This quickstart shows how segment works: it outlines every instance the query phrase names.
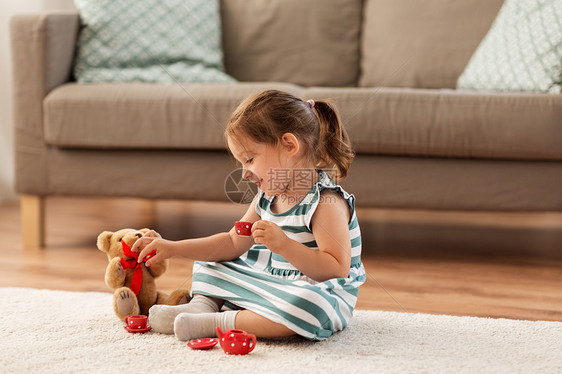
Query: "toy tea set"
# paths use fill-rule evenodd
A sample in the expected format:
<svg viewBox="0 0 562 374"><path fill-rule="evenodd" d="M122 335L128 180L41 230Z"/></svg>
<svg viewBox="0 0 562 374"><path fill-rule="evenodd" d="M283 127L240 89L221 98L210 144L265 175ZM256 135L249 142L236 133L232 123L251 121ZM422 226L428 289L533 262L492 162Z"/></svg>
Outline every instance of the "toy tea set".
<svg viewBox="0 0 562 374"><path fill-rule="evenodd" d="M244 355L250 353L255 348L257 341L256 336L248 333L242 330L234 329L223 332L218 326L217 329L218 341L214 338L194 339L187 344L190 348L204 350L212 348L219 342L222 349L228 355Z"/></svg>
<svg viewBox="0 0 562 374"><path fill-rule="evenodd" d="M256 336L239 329L234 329L224 332L218 327L216 328L218 339L212 338L206 338L194 339L188 342L187 346L193 349L202 350L211 349L220 342L220 346L227 355L244 355L250 353L255 348L257 341ZM125 318L126 325L125 330L131 333L143 333L151 330L151 326L147 324L148 317L144 315L133 315Z"/></svg>
<svg viewBox="0 0 562 374"><path fill-rule="evenodd" d="M218 326L216 329L218 338L208 338L194 339L188 342L187 346L193 349L202 350L207 350L212 348L219 343L226 355L244 355L249 353L254 350L257 342L256 336L239 329L234 329L223 332ZM149 318L145 315L133 315L125 317L125 330L131 333L144 333L151 330L151 326L147 324ZM252 223L239 221L235 223L235 229L238 235L251 236ZM154 251L147 256L142 262L155 255Z"/></svg>

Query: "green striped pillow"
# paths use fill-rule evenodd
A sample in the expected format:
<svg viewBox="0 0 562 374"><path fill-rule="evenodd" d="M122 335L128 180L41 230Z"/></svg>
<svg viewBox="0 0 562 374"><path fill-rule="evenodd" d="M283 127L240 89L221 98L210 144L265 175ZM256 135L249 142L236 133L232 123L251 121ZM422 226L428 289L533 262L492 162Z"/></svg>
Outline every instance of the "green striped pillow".
<svg viewBox="0 0 562 374"><path fill-rule="evenodd" d="M560 93L562 89L562 0L506 0L488 33L479 46L462 74L459 78L457 84L458 89L493 91L519 91Z"/></svg>
<svg viewBox="0 0 562 374"><path fill-rule="evenodd" d="M80 14L82 26L78 42L77 56L74 71L75 78L81 83L98 82L123 82L134 81L171 83L176 81L183 82L231 82L235 80L224 72L218 0L94 0L74 0Z"/></svg>

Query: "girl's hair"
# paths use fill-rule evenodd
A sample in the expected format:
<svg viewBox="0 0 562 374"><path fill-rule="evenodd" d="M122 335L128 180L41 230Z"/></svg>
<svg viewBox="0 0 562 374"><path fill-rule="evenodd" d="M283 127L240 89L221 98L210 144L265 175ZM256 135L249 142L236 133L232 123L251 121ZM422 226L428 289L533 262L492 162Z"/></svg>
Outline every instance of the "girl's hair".
<svg viewBox="0 0 562 374"><path fill-rule="evenodd" d="M289 93L276 90L268 90L245 99L232 114L226 127L225 138L237 139L247 136L255 142L278 146L284 133L291 133L296 136L303 147L305 157L313 163L315 167L323 169L333 167L337 170L339 179L345 178L355 154L351 146L348 135L341 122L340 118L334 105L327 100L318 100L313 104L302 100Z"/></svg>

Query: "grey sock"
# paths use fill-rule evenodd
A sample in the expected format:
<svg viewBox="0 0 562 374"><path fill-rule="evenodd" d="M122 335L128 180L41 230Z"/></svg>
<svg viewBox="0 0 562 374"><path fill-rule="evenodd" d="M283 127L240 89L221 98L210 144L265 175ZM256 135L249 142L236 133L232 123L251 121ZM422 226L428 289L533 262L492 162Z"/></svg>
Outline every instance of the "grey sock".
<svg viewBox="0 0 562 374"><path fill-rule="evenodd" d="M174 321L177 316L182 313L190 313L194 314L203 313L215 313L219 311L219 307L211 298L201 295L196 295L189 303L185 304L172 306L166 305L155 305L150 308L149 313L149 318L148 322L152 327L153 331L166 334L174 334Z"/></svg>
<svg viewBox="0 0 562 374"><path fill-rule="evenodd" d="M192 339L216 336L216 327L219 326L224 331L230 330L235 328L235 320L236 316L239 311L224 311L226 312L197 314L185 313L179 314L176 318L174 324L174 331L178 340L184 341Z"/></svg>

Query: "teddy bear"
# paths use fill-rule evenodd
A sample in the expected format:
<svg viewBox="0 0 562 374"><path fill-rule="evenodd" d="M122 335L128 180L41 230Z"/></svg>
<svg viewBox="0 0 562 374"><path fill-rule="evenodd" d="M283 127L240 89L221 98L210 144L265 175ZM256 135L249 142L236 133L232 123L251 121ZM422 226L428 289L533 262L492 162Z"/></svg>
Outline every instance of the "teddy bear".
<svg viewBox="0 0 562 374"><path fill-rule="evenodd" d="M130 250L136 240L150 230L145 228L140 230L125 228L115 232L105 231L100 234L97 239L97 248L107 254L109 262L105 274L105 281L109 288L114 289L113 306L115 314L123 321L127 316L142 314L147 315L150 308L156 304L177 305L186 303L190 301L188 289L179 289L174 291L169 295L157 290L155 279L163 274L168 269L168 260L153 264L149 267L145 266L144 261L138 259L138 255Z"/></svg>

